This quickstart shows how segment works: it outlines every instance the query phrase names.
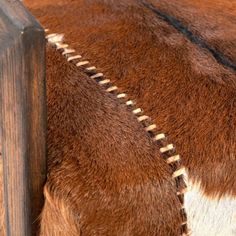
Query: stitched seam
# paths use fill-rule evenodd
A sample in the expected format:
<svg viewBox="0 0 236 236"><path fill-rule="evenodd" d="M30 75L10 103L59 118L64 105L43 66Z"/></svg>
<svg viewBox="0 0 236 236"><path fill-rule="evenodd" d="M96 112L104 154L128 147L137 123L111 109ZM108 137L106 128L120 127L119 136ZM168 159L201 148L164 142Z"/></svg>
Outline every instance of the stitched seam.
<svg viewBox="0 0 236 236"><path fill-rule="evenodd" d="M95 66L91 65L89 61L83 59L83 58L80 54L76 54L76 51L63 42L63 34L52 33L54 34L47 34L46 37L47 41L60 51L62 55L66 58L68 62L72 63L76 66L81 68L84 73L94 80L109 93L113 94L118 99L129 108L136 117L139 122L143 125L145 130L148 134L158 146L162 157L171 168L172 172L172 178L174 179L177 191L176 193L181 204L180 214L181 212L182 222L180 228L182 236L186 236L189 235L189 232L187 224L187 216L184 207L184 195L188 190L187 186L184 180L185 168L181 164L181 158L176 152L175 148L173 144L169 144L166 135L163 133L159 132L157 126L152 122L150 117L143 114L143 110L141 108L137 108L134 101L128 99L127 94L118 92L118 87L113 85L109 79L104 78L103 73L98 72ZM48 32L49 30L45 28L45 32ZM180 189L182 185L183 189Z"/></svg>

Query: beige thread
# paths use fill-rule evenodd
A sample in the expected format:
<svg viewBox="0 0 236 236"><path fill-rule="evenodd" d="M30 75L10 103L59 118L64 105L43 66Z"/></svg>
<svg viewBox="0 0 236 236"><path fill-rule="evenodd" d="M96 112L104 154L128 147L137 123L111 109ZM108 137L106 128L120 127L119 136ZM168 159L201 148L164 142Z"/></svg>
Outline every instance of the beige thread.
<svg viewBox="0 0 236 236"><path fill-rule="evenodd" d="M90 61L83 61L79 62L75 65L78 67L83 66L90 63L88 62Z"/></svg>
<svg viewBox="0 0 236 236"><path fill-rule="evenodd" d="M101 77L103 77L103 73L97 73L94 75L90 76L91 79L95 79Z"/></svg>
<svg viewBox="0 0 236 236"><path fill-rule="evenodd" d="M155 140L153 141L157 141L165 138L165 134L163 133L159 134L157 134L153 139Z"/></svg>
<svg viewBox="0 0 236 236"><path fill-rule="evenodd" d="M156 129L156 125L154 124L148 126L144 129L148 132L151 131L155 129Z"/></svg>
<svg viewBox="0 0 236 236"><path fill-rule="evenodd" d="M64 55L76 52L72 49L65 49L69 46L66 44L62 44L63 35L59 34L50 34L45 37L47 38L49 42L53 43L56 45L57 49L64 49L63 55ZM180 176L184 174L185 170L183 166L181 168L173 172L172 177L175 178ZM175 161L179 161L180 160L180 156L179 155L175 155L170 157L166 160L168 164L169 164ZM169 144L169 145L160 148L160 152L163 153L173 149L174 148L173 144ZM161 133L156 135L155 134L154 141L157 141L165 138L165 134ZM144 129L147 131L151 131L155 129L157 125L153 124L148 126ZM138 121L143 121L148 119L149 117L145 115L144 115L137 117ZM93 79L101 77L104 75L101 73L97 73L93 75L89 77ZM87 61L81 61L83 62L78 62L76 65L77 67L85 65L90 63ZM112 86L105 90L108 92L111 92L118 89L116 86ZM69 61L76 59L83 58L79 55L75 56L72 56L67 59ZM177 192L177 196L183 194L188 191L188 188L186 188L182 190ZM132 110L132 112L136 115L138 114L143 111L139 108ZM106 79L103 80L98 83L102 85L110 82L110 80ZM117 95L117 98L124 98L127 96L125 93L121 93ZM96 67L91 66L93 67L91 67L85 68L89 71L92 70L96 70ZM126 105L133 105L133 102L130 100L126 102ZM185 236L189 235L189 233L185 234L184 232L181 236ZM184 210L184 205L181 205L181 209ZM187 221L182 223L182 225L188 224L187 223ZM46 29L45 31L46 33L50 30ZM59 44L58 42L59 38L61 40Z"/></svg>
<svg viewBox="0 0 236 236"><path fill-rule="evenodd" d="M127 95L125 93L121 93L117 95L117 98L125 98Z"/></svg>
<svg viewBox="0 0 236 236"><path fill-rule="evenodd" d="M50 34L46 35L46 39L47 39L57 36L59 34L54 33L52 34ZM48 28L47 30L49 31Z"/></svg>
<svg viewBox="0 0 236 236"><path fill-rule="evenodd" d="M139 108L135 109L132 111L135 115L136 114L141 113L143 111Z"/></svg>
<svg viewBox="0 0 236 236"><path fill-rule="evenodd" d="M160 148L160 152L162 153L172 150L174 148L173 144L168 144L167 146Z"/></svg>
<svg viewBox="0 0 236 236"><path fill-rule="evenodd" d="M64 51L63 53L62 51L62 55L70 54L75 52L75 50L73 49L69 49L65 48Z"/></svg>
<svg viewBox="0 0 236 236"><path fill-rule="evenodd" d="M96 67L95 66L91 66L91 67L86 68L86 70L91 71L97 70L96 69Z"/></svg>
<svg viewBox="0 0 236 236"><path fill-rule="evenodd" d="M62 42L63 36L62 34L51 34L50 36L49 34L47 40L51 43L56 44L54 43Z"/></svg>
<svg viewBox="0 0 236 236"><path fill-rule="evenodd" d="M133 101L132 100L128 100L127 102L126 100L126 105L129 106L134 105Z"/></svg>
<svg viewBox="0 0 236 236"><path fill-rule="evenodd" d="M145 115L141 115L143 116L137 117L137 118L139 122L141 122L145 120L149 119L149 116Z"/></svg>
<svg viewBox="0 0 236 236"><path fill-rule="evenodd" d="M76 56L71 56L67 58L67 60L68 62L76 59L81 59L83 57L80 55L74 55Z"/></svg>
<svg viewBox="0 0 236 236"><path fill-rule="evenodd" d="M98 82L100 83L98 84L103 85L111 82L110 81L109 79L105 79Z"/></svg>
<svg viewBox="0 0 236 236"><path fill-rule="evenodd" d="M64 44L56 43L56 46L57 50L62 49L64 49L68 47L69 45L68 44Z"/></svg>
<svg viewBox="0 0 236 236"><path fill-rule="evenodd" d="M173 173L172 177L175 178L179 176L184 174L185 172L185 168L183 167L177 170Z"/></svg>
<svg viewBox="0 0 236 236"><path fill-rule="evenodd" d="M115 86L112 86L107 89L106 90L107 92L111 92L116 90L119 89Z"/></svg>
<svg viewBox="0 0 236 236"><path fill-rule="evenodd" d="M170 157L165 161L169 164L180 160L180 156L179 155L175 155Z"/></svg>

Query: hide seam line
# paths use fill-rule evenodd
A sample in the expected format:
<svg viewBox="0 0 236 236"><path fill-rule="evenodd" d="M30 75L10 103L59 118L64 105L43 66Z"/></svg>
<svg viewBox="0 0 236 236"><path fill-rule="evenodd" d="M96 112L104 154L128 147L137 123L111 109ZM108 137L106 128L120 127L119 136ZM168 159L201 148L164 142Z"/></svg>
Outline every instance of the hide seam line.
<svg viewBox="0 0 236 236"><path fill-rule="evenodd" d="M76 54L76 51L63 42L63 34L47 34L46 39L56 50L60 51L67 61L82 69L82 72L89 76L90 78L95 80L108 93L112 94L124 104L125 104L130 111L136 116L138 122L142 124L145 130L152 139L154 143L158 145L161 155L166 162L170 167L172 171L172 178L174 179L176 188L176 193L181 205L180 214L181 212L182 222L180 226L181 235L184 236L189 235L187 224L187 216L184 207L184 194L187 190L186 184L184 180L185 169L181 164L181 160L179 155L176 152L173 144L169 144L167 138L165 134L160 132L155 124L151 120L149 116L143 114L143 109L135 107L135 102L129 99L128 98L127 94L118 92L118 87L113 85L109 79L104 78L103 73L98 72L95 66L91 65L89 61L83 59L83 58L80 54ZM48 29L45 29L45 33L49 31Z"/></svg>

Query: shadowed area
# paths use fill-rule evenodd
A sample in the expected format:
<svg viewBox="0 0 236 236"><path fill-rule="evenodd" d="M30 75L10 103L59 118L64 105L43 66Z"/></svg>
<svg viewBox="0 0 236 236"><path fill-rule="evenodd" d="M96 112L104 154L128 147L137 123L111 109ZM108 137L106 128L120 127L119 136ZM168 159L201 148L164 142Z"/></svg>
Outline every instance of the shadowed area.
<svg viewBox="0 0 236 236"><path fill-rule="evenodd" d="M152 4L147 1L142 0L144 1L141 1L143 5L152 11L159 17L171 25L177 30L187 37L190 41L202 48L208 51L215 58L217 62L227 67L236 71L236 64L235 64L228 58L215 48L211 45L207 43L200 37L189 30L187 26L186 26L180 21L174 17L165 13L161 11Z"/></svg>

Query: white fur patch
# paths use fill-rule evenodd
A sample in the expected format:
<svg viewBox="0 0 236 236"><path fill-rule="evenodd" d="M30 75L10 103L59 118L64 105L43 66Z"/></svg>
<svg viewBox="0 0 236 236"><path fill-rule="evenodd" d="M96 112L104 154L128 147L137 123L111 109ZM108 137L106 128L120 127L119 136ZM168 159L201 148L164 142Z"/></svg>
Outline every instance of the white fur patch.
<svg viewBox="0 0 236 236"><path fill-rule="evenodd" d="M188 226L191 232L192 232L191 236L236 236L236 197L234 198L231 196L226 196L219 199L206 196L201 189L199 184L192 185L190 181L188 181L188 185L190 188L189 192L185 193L185 207L188 219Z"/></svg>

